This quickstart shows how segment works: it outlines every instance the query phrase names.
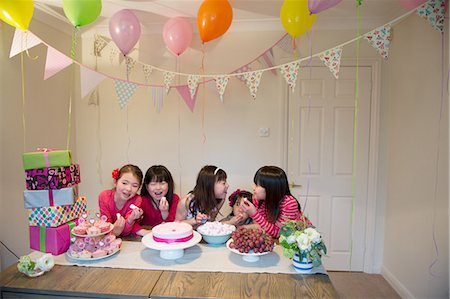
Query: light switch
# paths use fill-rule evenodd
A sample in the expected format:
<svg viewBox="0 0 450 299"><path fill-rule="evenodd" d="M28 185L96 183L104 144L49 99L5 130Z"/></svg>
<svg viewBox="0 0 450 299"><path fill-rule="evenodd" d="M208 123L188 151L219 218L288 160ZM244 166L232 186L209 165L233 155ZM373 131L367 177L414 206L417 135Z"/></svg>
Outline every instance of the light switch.
<svg viewBox="0 0 450 299"><path fill-rule="evenodd" d="M259 137L269 137L270 133L270 128L266 127L260 127L258 133L259 133Z"/></svg>

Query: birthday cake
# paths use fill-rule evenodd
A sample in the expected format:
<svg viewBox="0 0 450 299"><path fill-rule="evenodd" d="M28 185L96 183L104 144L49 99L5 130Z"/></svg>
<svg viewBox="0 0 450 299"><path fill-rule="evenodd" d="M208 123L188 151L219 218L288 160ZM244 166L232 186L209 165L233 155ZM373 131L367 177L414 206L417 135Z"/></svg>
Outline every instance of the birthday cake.
<svg viewBox="0 0 450 299"><path fill-rule="evenodd" d="M158 242L169 243L179 243L188 241L193 238L193 231L192 226L186 223L180 222L169 222L160 224L152 228L152 234L154 241Z"/></svg>

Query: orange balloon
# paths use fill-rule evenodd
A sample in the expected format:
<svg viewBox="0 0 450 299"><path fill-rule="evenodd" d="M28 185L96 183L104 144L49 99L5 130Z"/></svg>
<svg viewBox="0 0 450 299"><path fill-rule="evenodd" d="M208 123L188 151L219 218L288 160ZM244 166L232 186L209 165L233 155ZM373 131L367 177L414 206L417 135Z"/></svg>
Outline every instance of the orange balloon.
<svg viewBox="0 0 450 299"><path fill-rule="evenodd" d="M231 25L233 13L232 8L228 0L204 0L199 9L197 16L197 21L200 37L203 43L210 41L219 37L225 33Z"/></svg>

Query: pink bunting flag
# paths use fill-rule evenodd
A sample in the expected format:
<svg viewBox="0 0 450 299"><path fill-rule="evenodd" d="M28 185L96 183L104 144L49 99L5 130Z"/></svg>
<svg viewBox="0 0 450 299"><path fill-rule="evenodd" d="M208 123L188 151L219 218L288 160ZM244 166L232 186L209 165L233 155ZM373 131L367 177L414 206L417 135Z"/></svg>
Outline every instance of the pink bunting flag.
<svg viewBox="0 0 450 299"><path fill-rule="evenodd" d="M68 66L72 64L72 59L64 54L49 46L48 45L47 54L44 76L44 80L46 80L59 72Z"/></svg>
<svg viewBox="0 0 450 299"><path fill-rule="evenodd" d="M342 51L342 47L337 47L332 49L327 50L319 55L319 57L322 61L329 69L337 80L340 67L340 62Z"/></svg>
<svg viewBox="0 0 450 299"><path fill-rule="evenodd" d="M252 71L252 70L248 64L243 66L242 67L232 73L240 74L238 73L243 73ZM236 78L245 83L246 81L244 76L242 75L237 75Z"/></svg>
<svg viewBox="0 0 450 299"><path fill-rule="evenodd" d="M388 54L389 50L391 34L391 28L388 24L383 26L379 27L364 35L364 39L368 41L371 46L374 47L381 56L386 59L388 58Z"/></svg>
<svg viewBox="0 0 450 299"><path fill-rule="evenodd" d="M81 97L83 98L106 78L107 77L95 71L90 69L83 66L81 66L80 69L80 77L81 93Z"/></svg>
<svg viewBox="0 0 450 299"><path fill-rule="evenodd" d="M287 53L293 54L295 51L292 44L292 37L288 34L287 33L277 44L277 46Z"/></svg>
<svg viewBox="0 0 450 299"><path fill-rule="evenodd" d="M292 92L294 92L295 87L297 79L298 72L300 64L298 61L296 61L280 66L280 70L290 88L291 88Z"/></svg>
<svg viewBox="0 0 450 299"><path fill-rule="evenodd" d="M243 74L246 81L246 85L247 85L250 91L250 93L254 100L255 98L256 100L256 93L259 87L263 71L255 71L250 73L245 73Z"/></svg>
<svg viewBox="0 0 450 299"><path fill-rule="evenodd" d="M444 31L445 9L445 0L429 0L418 8L416 11L418 15L427 20L432 27L436 30L441 33Z"/></svg>
<svg viewBox="0 0 450 299"><path fill-rule="evenodd" d="M269 50L263 53L258 59L258 61L262 64L264 68L270 68L274 66L274 60L273 53L272 49L269 49ZM276 69L270 69L271 73L276 76L277 74Z"/></svg>
<svg viewBox="0 0 450 299"><path fill-rule="evenodd" d="M179 93L187 105L191 112L195 111L194 110L197 94L198 89L192 98L189 90L189 89L187 85L182 85L184 86L176 86L176 88Z"/></svg>
<svg viewBox="0 0 450 299"><path fill-rule="evenodd" d="M118 96L118 102L121 109L123 109L128 103L130 99L135 92L138 86L138 84L120 80L114 80L115 87L117 98Z"/></svg>
<svg viewBox="0 0 450 299"><path fill-rule="evenodd" d="M10 58L41 43L42 43L42 41L32 33L29 31L26 32L16 28L13 39L10 51Z"/></svg>

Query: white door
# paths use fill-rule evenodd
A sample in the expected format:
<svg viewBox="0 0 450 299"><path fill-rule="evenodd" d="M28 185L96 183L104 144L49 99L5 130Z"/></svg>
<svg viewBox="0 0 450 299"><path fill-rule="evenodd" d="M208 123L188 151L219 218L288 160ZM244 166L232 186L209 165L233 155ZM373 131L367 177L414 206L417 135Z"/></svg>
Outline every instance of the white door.
<svg viewBox="0 0 450 299"><path fill-rule="evenodd" d="M328 256L321 259L327 270L343 270L362 271L364 266L365 227L368 175L370 113L371 91L371 67L358 67L358 102L356 123L354 119L356 88L356 67L340 67L339 79L335 80L327 67L301 67L295 92L288 91L289 108L288 141L288 177L296 184L301 186L294 187L290 190L300 202L302 209L322 234L328 249ZM356 146L356 155L354 155L354 142ZM354 139L354 128L356 128L356 135Z"/></svg>

